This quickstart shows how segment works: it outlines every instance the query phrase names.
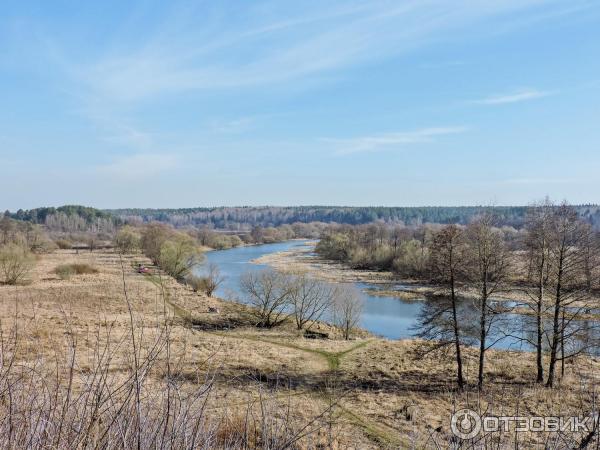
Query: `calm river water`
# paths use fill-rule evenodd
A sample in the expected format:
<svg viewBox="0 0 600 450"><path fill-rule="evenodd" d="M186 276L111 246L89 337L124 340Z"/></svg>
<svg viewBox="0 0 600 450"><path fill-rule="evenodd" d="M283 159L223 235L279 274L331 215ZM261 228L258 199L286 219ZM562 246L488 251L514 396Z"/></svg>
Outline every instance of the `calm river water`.
<svg viewBox="0 0 600 450"><path fill-rule="evenodd" d="M404 300L396 297L378 296L370 295L363 291L368 288L375 288L379 286L366 283L355 283L356 287L362 292L365 302L364 310L360 326L374 334L391 339L400 339L414 336L418 316L429 300ZM216 294L222 298L244 303L244 297L240 289L240 277L247 271L265 270L268 266L251 263L251 261L264 255L279 252L306 245L308 241L289 241L280 243L241 247L227 250L206 252L206 264L213 263L217 265L225 279ZM508 323L513 330L511 334L522 335L527 321L532 319L525 316L511 314L504 317L504 324ZM504 337L494 344L494 348L529 349L528 345L513 337ZM465 320L473 325L477 324L477 312L471 307L466 307L474 311L464 313ZM496 340L497 336L492 338L490 342ZM391 288L402 288L398 285ZM462 324L466 326L471 324Z"/></svg>

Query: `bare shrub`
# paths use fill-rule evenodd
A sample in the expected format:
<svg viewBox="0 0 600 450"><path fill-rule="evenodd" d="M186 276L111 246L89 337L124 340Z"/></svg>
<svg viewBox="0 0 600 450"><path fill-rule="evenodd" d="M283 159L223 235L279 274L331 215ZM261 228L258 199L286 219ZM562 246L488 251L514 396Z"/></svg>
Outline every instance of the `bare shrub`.
<svg viewBox="0 0 600 450"><path fill-rule="evenodd" d="M352 332L359 324L364 306L364 301L360 292L353 285L341 285L335 287L332 304L332 318L333 322L342 332L344 339L348 340Z"/></svg>
<svg viewBox="0 0 600 450"><path fill-rule="evenodd" d="M8 244L0 247L0 273L3 277L5 283L13 285L23 281L29 273L35 263L35 257L30 251L22 246L14 244Z"/></svg>
<svg viewBox="0 0 600 450"><path fill-rule="evenodd" d="M188 275L185 280L187 285L188 285L192 288L194 292L201 292L210 297L211 297L218 287L223 283L224 279L217 265L213 264L209 264L203 276L192 275Z"/></svg>
<svg viewBox="0 0 600 450"><path fill-rule="evenodd" d="M243 275L240 282L242 290L246 293L247 297L248 303L254 307L254 312L258 320L257 326L270 328L279 324L283 321L284 312L289 303L291 293L294 288L293 284L288 277L278 272L271 270L265 270L259 272L253 271Z"/></svg>
<svg viewBox="0 0 600 450"><path fill-rule="evenodd" d="M54 273L59 276L62 280L66 280L70 278L73 274L74 276L74 271L70 265L59 265L61 266L57 266L54 270Z"/></svg>
<svg viewBox="0 0 600 450"><path fill-rule="evenodd" d="M224 278L221 274L219 269L217 265L213 264L209 264L207 268L205 276L203 277L205 281L204 284L204 291L207 296L211 297L216 290L224 282Z"/></svg>
<svg viewBox="0 0 600 450"><path fill-rule="evenodd" d="M54 241L56 245L59 249L63 249L63 250L72 248L72 244L69 240L63 239L58 239Z"/></svg>
<svg viewBox="0 0 600 450"><path fill-rule="evenodd" d="M335 289L332 285L310 277L305 274L301 274L293 277L289 280L293 283L293 288L290 293L290 303L293 309L293 313L296 324L298 330L305 328L309 330L312 324L320 319L326 311L331 305L335 293Z"/></svg>
<svg viewBox="0 0 600 450"><path fill-rule="evenodd" d="M87 264L81 263L75 263L71 264L66 264L57 266L54 270L54 273L58 275L62 279L67 279L74 275L93 274L98 273L98 269Z"/></svg>
<svg viewBox="0 0 600 450"><path fill-rule="evenodd" d="M205 291L205 281L204 277L196 276L198 275L189 274L185 279L185 284L191 287L193 291L197 293L198 292L204 293Z"/></svg>

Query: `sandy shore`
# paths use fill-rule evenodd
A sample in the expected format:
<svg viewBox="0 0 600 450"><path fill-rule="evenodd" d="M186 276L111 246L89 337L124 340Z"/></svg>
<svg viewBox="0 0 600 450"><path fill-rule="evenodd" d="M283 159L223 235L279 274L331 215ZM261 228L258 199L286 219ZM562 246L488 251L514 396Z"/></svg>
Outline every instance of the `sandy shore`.
<svg viewBox="0 0 600 450"><path fill-rule="evenodd" d="M258 264L268 265L279 271L286 273L308 273L313 276L324 281L347 283L367 283L374 286L364 291L376 296L392 296L409 300L422 299L430 295L444 295L444 289L437 286L428 286L414 280L400 280L392 272L353 269L346 264L335 261L325 260L314 254L315 243L310 243L304 246L298 247L285 251L268 254L254 260L251 262Z"/></svg>
<svg viewBox="0 0 600 450"><path fill-rule="evenodd" d="M379 284L388 284L394 281L391 273L363 270L354 270L343 264L338 262L325 260L315 255L314 250L316 243L308 243L308 244L285 251L272 253L264 255L252 261L254 263L268 265L282 272L289 273L309 273L313 276L326 281L337 282L361 282Z"/></svg>

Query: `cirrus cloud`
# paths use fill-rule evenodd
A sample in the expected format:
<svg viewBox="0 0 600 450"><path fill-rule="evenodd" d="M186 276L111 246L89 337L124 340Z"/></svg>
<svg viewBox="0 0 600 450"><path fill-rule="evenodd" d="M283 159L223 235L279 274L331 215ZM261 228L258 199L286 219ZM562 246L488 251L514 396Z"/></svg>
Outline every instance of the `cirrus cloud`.
<svg viewBox="0 0 600 450"><path fill-rule="evenodd" d="M432 127L409 131L386 133L376 135L366 136L344 139L337 139L325 138L321 141L331 144L335 147L335 154L340 155L345 155L358 153L379 151L392 148L396 148L408 145L434 142L437 137L448 135L458 134L466 132L468 128L464 126L448 126L446 127Z"/></svg>
<svg viewBox="0 0 600 450"><path fill-rule="evenodd" d="M492 95L485 98L473 101L475 103L485 105L498 105L516 103L537 99L547 97L554 94L556 92L546 91L542 91L535 89L521 89L509 93L497 95Z"/></svg>

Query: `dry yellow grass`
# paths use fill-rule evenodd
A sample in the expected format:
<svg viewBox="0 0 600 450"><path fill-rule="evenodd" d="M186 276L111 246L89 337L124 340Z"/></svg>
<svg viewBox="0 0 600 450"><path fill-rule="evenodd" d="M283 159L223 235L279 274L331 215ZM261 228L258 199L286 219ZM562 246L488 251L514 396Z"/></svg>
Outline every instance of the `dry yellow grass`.
<svg viewBox="0 0 600 450"><path fill-rule="evenodd" d="M597 383L600 363L592 358L580 357L567 366L567 374L559 388L551 391L535 385L533 354L496 351L489 351L486 389L481 395L473 390L457 394L453 385L454 366L451 358L423 357L416 352L423 344L416 341L390 341L366 336L354 341L304 339L291 323L271 330L260 330L253 327L248 309L240 305L202 296L165 276L138 275L133 268L137 262L148 263L141 255L121 257L111 252L76 253L70 250L60 250L39 258L29 285L16 287L0 286L0 312L3 318L1 325L5 334L16 319L25 339L19 349L19 358L29 362L43 354L52 355L67 349L72 338L77 342L77 362L81 370L92 370L98 336L111 343L111 370L117 374L132 366L129 340L129 315L124 296L124 284L132 307L138 337L144 351L148 350L165 321L170 322L170 375L179 377L190 390L209 379L214 380L214 390L206 409L215 415L226 414L230 428L235 430L248 405L266 393L300 425L337 403L326 416L332 427L325 427L302 441L306 447L329 444L342 448L379 448L434 447L434 440L445 448L450 438L449 422L452 410L470 405L482 410L488 407L512 413L578 415L590 412L593 386ZM59 264L86 263L99 269L97 274L79 275L63 281L53 271ZM475 349L468 349L466 374L469 381L476 378ZM154 368L146 382L151 385L165 377L166 362ZM542 436L521 435L525 447ZM209 313L209 307L219 308L219 313ZM335 335L326 325L322 328Z"/></svg>

